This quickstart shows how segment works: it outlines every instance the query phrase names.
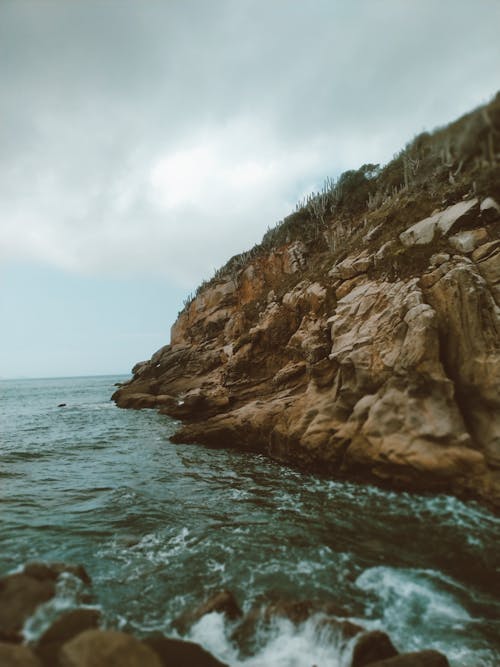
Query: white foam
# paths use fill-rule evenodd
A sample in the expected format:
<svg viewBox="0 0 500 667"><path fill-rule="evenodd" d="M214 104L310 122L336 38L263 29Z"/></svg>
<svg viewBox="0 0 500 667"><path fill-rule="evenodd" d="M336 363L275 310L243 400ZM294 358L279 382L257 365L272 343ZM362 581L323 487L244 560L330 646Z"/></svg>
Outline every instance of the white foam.
<svg viewBox="0 0 500 667"><path fill-rule="evenodd" d="M230 640L231 625L226 625L221 614L213 613L203 617L191 630L190 639L200 644L218 658L234 667L262 667L262 665L271 665L275 667L310 667L314 665L318 667L348 667L352 652L352 642L346 642L336 633L318 624L322 617L316 616L298 626L285 619L276 619L267 631L260 635L260 646L253 656L241 657L237 648Z"/></svg>
<svg viewBox="0 0 500 667"><path fill-rule="evenodd" d="M82 581L77 577L69 573L64 573L60 575L56 584L56 592L55 596L45 603L38 606L34 614L26 621L22 631L24 637L27 642L34 642L43 634L62 613L76 608L99 609L101 607L94 605L82 604L80 597L84 589Z"/></svg>

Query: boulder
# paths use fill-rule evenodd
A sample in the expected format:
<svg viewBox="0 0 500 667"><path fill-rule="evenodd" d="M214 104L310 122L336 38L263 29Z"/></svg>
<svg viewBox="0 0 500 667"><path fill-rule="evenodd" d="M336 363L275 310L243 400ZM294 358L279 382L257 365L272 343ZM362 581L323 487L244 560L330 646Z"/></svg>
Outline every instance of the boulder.
<svg viewBox="0 0 500 667"><path fill-rule="evenodd" d="M291 599L281 597L273 592L260 596L255 600L251 608L245 615L242 621L233 631L231 638L245 654L251 654L258 643L258 632L263 624L268 625L279 619L286 618L295 625L302 624L315 615L318 630L333 635L337 638L346 641L363 631L362 627L341 618L347 615L346 609L339 607L336 603L317 599Z"/></svg>
<svg viewBox="0 0 500 667"><path fill-rule="evenodd" d="M173 625L179 632L184 633L205 615L214 612L223 614L230 620L236 620L242 616L242 612L232 592L224 589L213 594L203 603L192 610L187 611L174 621Z"/></svg>
<svg viewBox="0 0 500 667"><path fill-rule="evenodd" d="M86 630L97 628L99 624L100 614L97 610L89 609L75 609L64 613L47 629L39 639L35 649L36 653L46 667L51 667L57 664L59 652L63 644Z"/></svg>
<svg viewBox="0 0 500 667"><path fill-rule="evenodd" d="M477 228L471 230L463 231L449 237L448 242L453 249L464 254L468 254L475 250L476 247L485 243L488 239L488 234L485 228Z"/></svg>
<svg viewBox="0 0 500 667"><path fill-rule="evenodd" d="M369 255L363 254L356 257L349 257L333 267L329 274L330 278L340 278L344 280L347 280L359 275L367 272L373 264L373 257Z"/></svg>
<svg viewBox="0 0 500 667"><path fill-rule="evenodd" d="M446 236L453 230L463 226L473 220L478 213L478 200L475 198L471 200L459 202L416 223L400 234L399 238L402 244L407 247L418 245L423 245L431 243L436 236Z"/></svg>
<svg viewBox="0 0 500 667"><path fill-rule="evenodd" d="M25 565L24 572L26 575L31 576L40 580L47 579L51 579L55 580L64 573L73 575L82 581L86 586L91 586L91 579L83 565L73 565L60 562L54 562L49 564L38 562L32 562Z"/></svg>
<svg viewBox="0 0 500 667"><path fill-rule="evenodd" d="M86 585L90 585L90 578L82 565L73 566L62 563L55 563L49 564L34 562L26 565L22 572L12 574L0 579L0 638L9 641L22 641L21 631L25 622L35 611L39 605L49 600L56 594L56 581L61 574L68 573L81 579Z"/></svg>
<svg viewBox="0 0 500 667"><path fill-rule="evenodd" d="M21 632L25 622L35 611L39 605L51 599L56 593L55 578L39 579L24 573L17 573L6 577L0 580L0 638L9 641L22 641Z"/></svg>
<svg viewBox="0 0 500 667"><path fill-rule="evenodd" d="M394 657L369 663L369 667L449 667L449 663L446 657L437 651L431 650L422 651L402 654Z"/></svg>
<svg viewBox="0 0 500 667"><path fill-rule="evenodd" d="M381 631L371 631L360 636L356 642L353 650L351 667L363 667L371 664L377 661L384 660L398 655L398 652L387 634Z"/></svg>
<svg viewBox="0 0 500 667"><path fill-rule="evenodd" d="M0 665L3 667L43 667L36 655L28 647L9 643L0 642Z"/></svg>
<svg viewBox="0 0 500 667"><path fill-rule="evenodd" d="M160 659L161 663L164 667L228 667L225 664L218 660L196 643L175 639L166 638L162 636L152 636L143 640L143 644L154 651Z"/></svg>
<svg viewBox="0 0 500 667"><path fill-rule="evenodd" d="M490 222L500 218L500 205L491 197L486 197L481 203L480 207L480 211L481 219Z"/></svg>
<svg viewBox="0 0 500 667"><path fill-rule="evenodd" d="M61 667L163 667L159 656L151 648L134 637L121 632L95 630L91 629L84 632L64 644L60 652L59 662Z"/></svg>

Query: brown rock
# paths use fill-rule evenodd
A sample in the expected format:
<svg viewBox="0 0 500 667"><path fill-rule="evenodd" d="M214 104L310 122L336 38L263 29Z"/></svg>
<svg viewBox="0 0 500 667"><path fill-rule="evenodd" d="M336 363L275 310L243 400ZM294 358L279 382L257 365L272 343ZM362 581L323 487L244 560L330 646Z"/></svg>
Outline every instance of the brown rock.
<svg viewBox="0 0 500 667"><path fill-rule="evenodd" d="M410 247L417 245L422 245L431 243L437 236L444 236L468 223L478 215L479 211L478 199L459 202L416 223L400 234L399 237L404 246Z"/></svg>
<svg viewBox="0 0 500 667"><path fill-rule="evenodd" d="M118 407L135 409L154 408L157 404L156 396L151 394L142 393L122 392L121 392L119 400L117 400Z"/></svg>
<svg viewBox="0 0 500 667"><path fill-rule="evenodd" d="M25 622L34 612L39 605L52 598L55 593L55 578L39 579L23 573L18 573L6 577L0 580L0 638L10 641L21 641L21 631Z"/></svg>
<svg viewBox="0 0 500 667"><path fill-rule="evenodd" d="M121 632L93 630L87 630L63 645L60 654L60 667L161 667L162 663L158 655L149 647L137 639Z"/></svg>
<svg viewBox="0 0 500 667"><path fill-rule="evenodd" d="M379 631L371 631L360 636L356 642L353 651L351 667L363 667L371 664L377 661L384 660L398 655L398 652L393 645L389 637L386 633Z"/></svg>
<svg viewBox="0 0 500 667"><path fill-rule="evenodd" d="M489 222L500 218L500 206L494 199L490 197L486 197L481 203L480 207L480 211L481 219Z"/></svg>
<svg viewBox="0 0 500 667"><path fill-rule="evenodd" d="M21 630L25 622L35 611L38 606L52 598L55 594L56 588L56 581L61 574L68 573L80 578L86 585L90 585L91 581L84 567L80 565L74 566L61 563L53 563L49 564L34 562L26 565L23 572L10 575L0 579L0 638L10 641L22 641Z"/></svg>
<svg viewBox="0 0 500 667"><path fill-rule="evenodd" d="M397 656L383 660L379 660L375 662L369 663L369 667L449 667L449 663L445 655L433 650L427 650L423 651L401 654Z"/></svg>
<svg viewBox="0 0 500 667"><path fill-rule="evenodd" d="M7 643L0 642L0 665L3 667L43 667L37 657L28 647Z"/></svg>
<svg viewBox="0 0 500 667"><path fill-rule="evenodd" d="M174 627L180 632L184 633L204 616L213 612L224 614L230 620L236 620L242 616L242 612L232 592L227 590L223 590L215 593L208 598L205 602L194 609L187 612L174 621Z"/></svg>
<svg viewBox="0 0 500 667"><path fill-rule="evenodd" d="M457 251L464 253L471 253L474 249L488 240L488 234L485 228L476 229L460 232L450 237L448 241L452 248Z"/></svg>
<svg viewBox="0 0 500 667"><path fill-rule="evenodd" d="M496 240L480 245L472 254L472 259L474 262L478 262L490 256L497 252L500 248L500 240Z"/></svg>
<svg viewBox="0 0 500 667"><path fill-rule="evenodd" d="M277 460L357 479L380 481L398 488L445 492L483 499L500 507L500 390L499 367L500 242L482 243L497 234L496 222L477 230L477 223L485 224L477 199L464 199L410 226L401 236L402 245L385 223L378 231L384 249L377 258L370 248L358 246L369 232L366 221L353 221L347 227L364 231L349 240L347 231L340 261L327 273L332 261L319 240L307 250L294 242L236 258L186 306L173 328L171 345L156 353L130 384L119 389L115 398L119 405L155 407L185 422L173 440L264 452ZM408 222L428 213L436 202L410 202ZM472 249L471 257L446 252L456 240L459 254ZM403 208L394 219L395 229L407 216ZM394 262L384 260L384 253L394 254ZM389 200L387 214L395 213ZM450 244L442 238L453 234Z"/></svg>
<svg viewBox="0 0 500 667"><path fill-rule="evenodd" d="M226 667L228 666L218 660L196 643L174 639L166 638L162 636L152 636L143 640L143 644L153 650L160 659L163 667Z"/></svg>
<svg viewBox="0 0 500 667"><path fill-rule="evenodd" d="M35 649L38 656L46 667L50 667L57 665L59 653L62 645L85 630L94 629L98 627L100 618L100 614L97 610L87 609L77 609L63 613L43 634L38 641Z"/></svg>

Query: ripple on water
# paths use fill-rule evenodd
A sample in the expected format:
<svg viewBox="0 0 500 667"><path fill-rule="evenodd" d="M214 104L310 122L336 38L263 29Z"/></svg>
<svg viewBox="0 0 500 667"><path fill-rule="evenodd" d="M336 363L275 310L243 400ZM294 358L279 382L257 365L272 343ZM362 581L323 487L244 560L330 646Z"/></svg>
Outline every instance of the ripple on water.
<svg viewBox="0 0 500 667"><path fill-rule="evenodd" d="M493 595L500 574L497 544L500 520L475 503L467 504L446 496L426 497L320 478L285 468L259 455L173 444L167 440L177 423L152 411L120 411L107 399L117 378L12 382L1 407L5 421L1 482L3 529L0 538L0 567L3 573L23 561L43 558L84 563L93 579L96 596L107 619L139 632L172 630L172 619L219 588L230 588L247 611L258 596L271 591L288 598L332 600L346 610L347 618L388 631L400 650L435 647L450 655L453 667L493 667L495 653L500 652L499 606ZM326 636L314 619L296 628L283 619L262 630L253 656L240 656L230 638L231 628L217 615L210 615L193 628L193 637L230 664L309 667L313 664L345 667L350 650L338 637ZM73 603L63 592L46 612L47 619L57 606ZM68 408L55 408L64 401Z"/></svg>

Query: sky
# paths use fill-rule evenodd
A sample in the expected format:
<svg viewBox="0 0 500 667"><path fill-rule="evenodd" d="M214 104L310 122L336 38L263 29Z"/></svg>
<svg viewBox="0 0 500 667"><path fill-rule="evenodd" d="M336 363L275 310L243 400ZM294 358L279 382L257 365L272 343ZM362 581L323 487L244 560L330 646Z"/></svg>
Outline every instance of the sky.
<svg viewBox="0 0 500 667"><path fill-rule="evenodd" d="M296 202L328 178L367 162L385 163L417 133L445 124L491 98L500 88L500 4L499 0L30 0L0 0L0 377L40 377L124 373L169 341L170 329L186 295L233 255L254 245L268 228L293 210Z"/></svg>

